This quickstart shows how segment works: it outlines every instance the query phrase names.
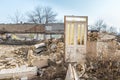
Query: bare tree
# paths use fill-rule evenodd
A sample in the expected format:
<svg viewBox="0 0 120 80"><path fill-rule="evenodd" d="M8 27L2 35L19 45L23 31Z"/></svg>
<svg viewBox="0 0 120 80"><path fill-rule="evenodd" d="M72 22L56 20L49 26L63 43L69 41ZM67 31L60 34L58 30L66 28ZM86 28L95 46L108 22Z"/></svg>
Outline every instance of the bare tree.
<svg viewBox="0 0 120 80"><path fill-rule="evenodd" d="M28 20L29 22L38 23L42 23L46 24L52 22L53 22L57 19L55 19L57 15L56 13L52 11L52 8L48 7L37 7L33 10L35 11L30 12L32 13L27 14L29 19Z"/></svg>
<svg viewBox="0 0 120 80"><path fill-rule="evenodd" d="M90 26L90 29L95 30L102 31L106 31L107 26L104 22L103 20L99 20L95 22L95 24Z"/></svg>
<svg viewBox="0 0 120 80"><path fill-rule="evenodd" d="M36 7L35 10L28 14L28 19L29 17L28 21L30 22L37 23L43 23L43 18L44 18L43 14L43 10L42 7Z"/></svg>
<svg viewBox="0 0 120 80"><path fill-rule="evenodd" d="M9 18L12 22L17 24L23 21L24 18L22 14L18 11L16 11L13 16L10 16Z"/></svg>
<svg viewBox="0 0 120 80"><path fill-rule="evenodd" d="M46 24L51 22L55 22L56 21L55 17L58 15L51 10L53 9L49 7L45 7L44 10L44 16L45 22L44 23Z"/></svg>
<svg viewBox="0 0 120 80"><path fill-rule="evenodd" d="M106 32L108 30L106 30L108 26L106 26L108 25L104 23L101 28L101 32L102 31Z"/></svg>
<svg viewBox="0 0 120 80"><path fill-rule="evenodd" d="M37 23L37 22L33 14L28 14L29 19L27 20L30 22Z"/></svg>

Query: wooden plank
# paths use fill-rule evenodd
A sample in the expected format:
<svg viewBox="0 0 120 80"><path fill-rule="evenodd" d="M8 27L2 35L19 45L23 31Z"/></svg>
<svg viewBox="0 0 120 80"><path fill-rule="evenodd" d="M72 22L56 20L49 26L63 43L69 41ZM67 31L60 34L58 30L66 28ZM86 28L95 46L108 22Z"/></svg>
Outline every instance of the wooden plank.
<svg viewBox="0 0 120 80"><path fill-rule="evenodd" d="M69 63L67 74L65 80L80 80L74 67L70 64Z"/></svg>

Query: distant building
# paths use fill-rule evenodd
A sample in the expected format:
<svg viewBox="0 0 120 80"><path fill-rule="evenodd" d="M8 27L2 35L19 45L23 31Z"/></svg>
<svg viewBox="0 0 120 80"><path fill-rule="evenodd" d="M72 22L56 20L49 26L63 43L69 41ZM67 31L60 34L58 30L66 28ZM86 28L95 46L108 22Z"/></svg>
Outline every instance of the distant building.
<svg viewBox="0 0 120 80"><path fill-rule="evenodd" d="M0 32L3 33L44 33L45 31L44 24L0 24Z"/></svg>
<svg viewBox="0 0 120 80"><path fill-rule="evenodd" d="M64 23L50 23L46 25L45 26L45 33L48 34L64 34Z"/></svg>
<svg viewBox="0 0 120 80"><path fill-rule="evenodd" d="M28 24L27 23L25 24L0 24L0 33L36 33L51 34L63 34L64 32L64 23L50 23L46 25L44 24L30 24L32 23Z"/></svg>

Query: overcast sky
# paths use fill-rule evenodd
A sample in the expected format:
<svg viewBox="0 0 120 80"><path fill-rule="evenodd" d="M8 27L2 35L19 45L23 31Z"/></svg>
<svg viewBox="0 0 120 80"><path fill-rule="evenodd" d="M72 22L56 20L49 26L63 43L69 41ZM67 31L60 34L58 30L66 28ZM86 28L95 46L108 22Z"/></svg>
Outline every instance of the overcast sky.
<svg viewBox="0 0 120 80"><path fill-rule="evenodd" d="M99 19L103 19L108 25L114 26L118 28L120 28L120 0L1 0L0 5L0 23L10 23L9 16L13 15L17 10L22 14L28 14L26 13L32 10L37 6L50 6L54 11L58 13L57 19L62 20L63 20L65 14L66 15L71 15L84 16L88 16L89 20L88 18L89 25L94 23L95 21Z"/></svg>

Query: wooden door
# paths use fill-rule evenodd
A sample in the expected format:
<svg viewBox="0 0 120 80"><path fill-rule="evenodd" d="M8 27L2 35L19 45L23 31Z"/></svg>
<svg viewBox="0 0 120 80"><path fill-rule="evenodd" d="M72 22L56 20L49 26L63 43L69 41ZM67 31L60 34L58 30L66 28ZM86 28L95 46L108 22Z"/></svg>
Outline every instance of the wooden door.
<svg viewBox="0 0 120 80"><path fill-rule="evenodd" d="M83 22L79 21L74 21L76 20L72 21L68 21L65 19L66 20L65 23L65 60L68 62L80 62L78 61L82 59L82 56L84 56L86 52L86 44L87 40L86 42L87 38L87 18L84 22L82 21Z"/></svg>
<svg viewBox="0 0 120 80"><path fill-rule="evenodd" d="M85 59L86 53L86 48L87 42L86 44L87 40L87 28L86 23L77 23L76 26L76 39L75 37L76 42L75 40L76 44L74 47L76 47L76 49L74 53L75 59L74 61L77 62L82 62L79 60L81 60Z"/></svg>

